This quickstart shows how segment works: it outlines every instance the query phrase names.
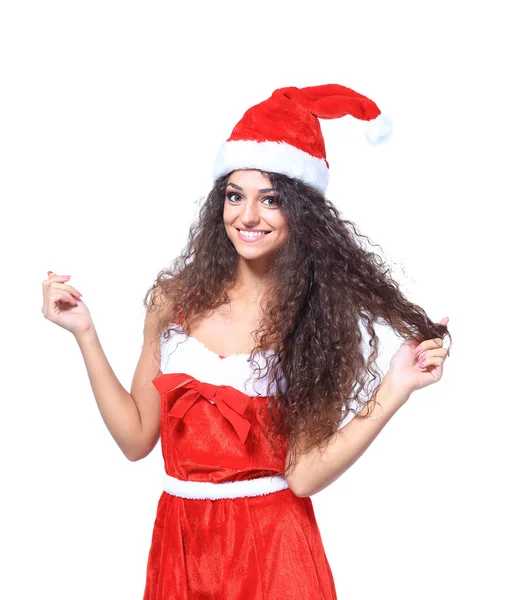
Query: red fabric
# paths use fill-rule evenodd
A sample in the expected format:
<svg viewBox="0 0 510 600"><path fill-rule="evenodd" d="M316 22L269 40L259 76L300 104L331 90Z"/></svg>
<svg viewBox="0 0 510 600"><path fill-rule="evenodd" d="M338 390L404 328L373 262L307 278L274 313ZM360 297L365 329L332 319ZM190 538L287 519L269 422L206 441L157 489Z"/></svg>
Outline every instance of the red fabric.
<svg viewBox="0 0 510 600"><path fill-rule="evenodd" d="M236 125L227 141L239 141L243 140L285 142L315 157L326 159L326 153L324 141L318 118L325 119L334 119L349 115L361 120L372 120L382 112L373 101L349 88L336 84L326 84L302 88L290 87L280 88L274 91L271 97L248 109Z"/></svg>
<svg viewBox="0 0 510 600"><path fill-rule="evenodd" d="M148 562L144 600L336 600L335 586L316 521L311 498L299 498L289 488L261 496L213 500L178 498L163 491L158 503ZM161 394L161 443L166 474L184 480L222 482L264 477L284 472L284 457L275 457L268 439L264 435L264 422L259 410L267 417L267 397L248 396L229 386L216 386L198 381L183 373L161 374L152 382ZM243 421L248 425L248 429L238 428ZM232 408L234 396L239 403Z"/></svg>

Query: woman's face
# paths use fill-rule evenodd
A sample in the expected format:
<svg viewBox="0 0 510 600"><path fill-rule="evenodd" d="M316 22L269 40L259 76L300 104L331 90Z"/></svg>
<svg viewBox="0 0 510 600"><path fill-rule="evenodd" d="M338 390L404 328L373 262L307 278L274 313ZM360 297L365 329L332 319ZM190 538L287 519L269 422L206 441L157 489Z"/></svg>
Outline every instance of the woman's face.
<svg viewBox="0 0 510 600"><path fill-rule="evenodd" d="M248 260L266 257L275 253L286 241L288 234L288 224L276 201L275 192L268 177L258 170L238 170L231 173L228 179L225 195L223 219L227 234L234 245L239 255ZM265 233L246 234L246 232L269 232Z"/></svg>

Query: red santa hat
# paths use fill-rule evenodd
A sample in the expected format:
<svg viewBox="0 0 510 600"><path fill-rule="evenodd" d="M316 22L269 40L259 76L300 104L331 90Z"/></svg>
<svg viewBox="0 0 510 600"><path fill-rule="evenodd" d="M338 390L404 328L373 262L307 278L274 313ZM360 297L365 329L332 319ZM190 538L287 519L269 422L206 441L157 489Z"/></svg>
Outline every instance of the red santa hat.
<svg viewBox="0 0 510 600"><path fill-rule="evenodd" d="M384 116L372 100L346 87L336 84L326 84L304 88L286 87L275 90L270 98L248 109L234 128L230 137L220 147L213 169L213 178L216 179L234 170L251 168L284 174L302 181L325 193L329 177L329 165L326 159L325 145L318 118L332 119L350 115L365 122L365 134L370 144L378 144L387 140L391 134L392 124L389 118Z"/></svg>

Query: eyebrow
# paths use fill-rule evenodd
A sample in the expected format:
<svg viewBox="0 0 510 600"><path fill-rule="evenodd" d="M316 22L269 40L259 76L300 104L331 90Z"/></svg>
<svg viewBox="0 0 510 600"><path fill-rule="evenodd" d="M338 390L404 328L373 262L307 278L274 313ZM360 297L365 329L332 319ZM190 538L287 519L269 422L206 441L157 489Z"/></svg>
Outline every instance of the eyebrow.
<svg viewBox="0 0 510 600"><path fill-rule="evenodd" d="M263 189L259 189L258 192L261 193L265 193L275 191L274 188L265 188ZM240 191L244 191L243 188L235 184L231 183L227 184L229 185Z"/></svg>

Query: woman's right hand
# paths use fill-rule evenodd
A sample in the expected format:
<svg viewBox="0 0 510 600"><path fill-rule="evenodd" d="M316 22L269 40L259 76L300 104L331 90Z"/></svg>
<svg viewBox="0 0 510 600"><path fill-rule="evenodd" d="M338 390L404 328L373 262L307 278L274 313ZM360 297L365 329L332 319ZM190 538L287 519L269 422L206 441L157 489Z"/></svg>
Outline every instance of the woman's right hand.
<svg viewBox="0 0 510 600"><path fill-rule="evenodd" d="M43 281L43 305L41 310L45 318L53 322L74 334L75 336L83 334L90 330L93 330L94 326L88 309L80 298L81 294L74 288L65 283L70 278L64 276L58 275L51 271L48 271L48 279Z"/></svg>

